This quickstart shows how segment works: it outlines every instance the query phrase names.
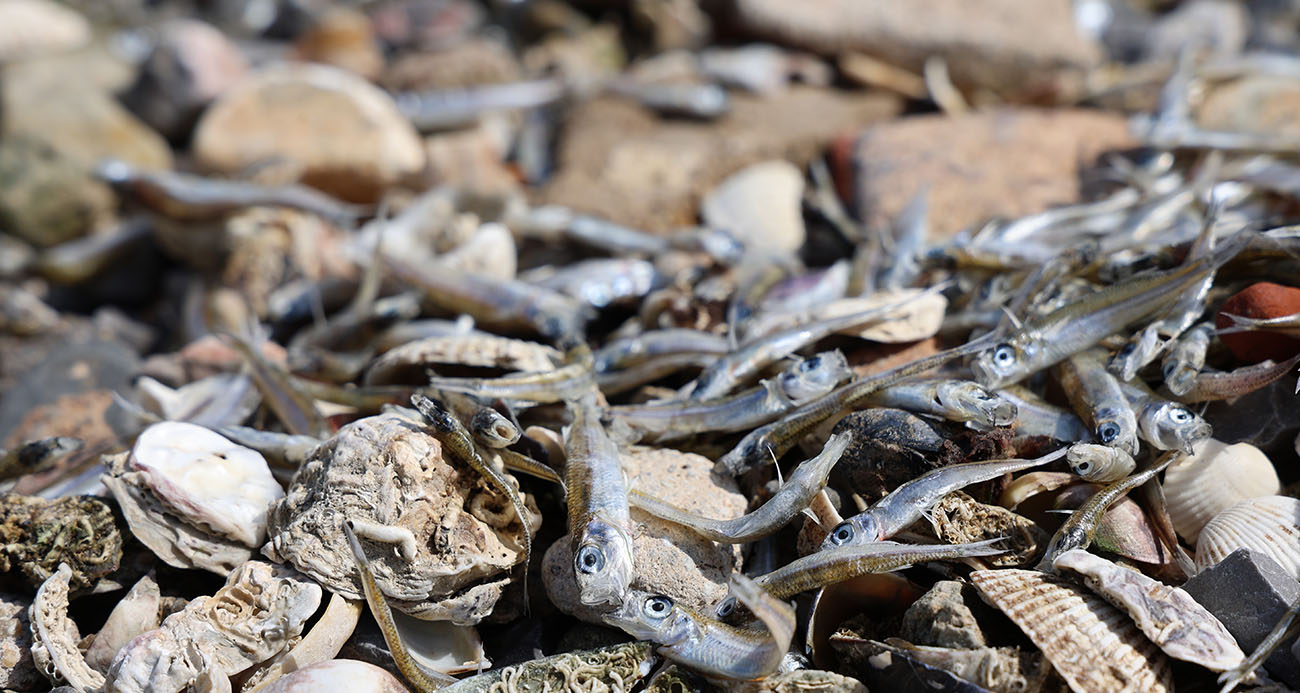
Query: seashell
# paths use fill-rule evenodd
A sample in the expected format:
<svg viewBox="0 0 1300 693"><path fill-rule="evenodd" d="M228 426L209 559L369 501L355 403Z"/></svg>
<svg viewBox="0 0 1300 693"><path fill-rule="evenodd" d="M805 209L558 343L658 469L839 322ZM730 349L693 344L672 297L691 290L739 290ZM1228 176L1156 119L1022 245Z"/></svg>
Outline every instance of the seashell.
<svg viewBox="0 0 1300 693"><path fill-rule="evenodd" d="M1070 447L1067 452L1067 462L1075 473L1087 480L1096 482L1107 483L1120 480L1132 473L1136 465L1135 460L1125 451L1115 447L1086 443L1079 443Z"/></svg>
<svg viewBox="0 0 1300 693"><path fill-rule="evenodd" d="M143 633L159 628L159 609L161 602L160 588L153 578L147 575L137 582L128 593L113 609L104 625L95 636L85 654L87 663L97 671L106 672L117 652L131 640Z"/></svg>
<svg viewBox="0 0 1300 693"><path fill-rule="evenodd" d="M461 626L446 622L420 620L400 612L393 612L392 616L400 638L413 658L424 668L446 674L459 674L491 668L491 663L484 654L482 642L476 629L471 626Z"/></svg>
<svg viewBox="0 0 1300 693"><path fill-rule="evenodd" d="M61 564L58 569L41 584L29 609L32 637L32 659L40 670L55 684L65 681L76 690L98 690L104 686L105 676L89 666L79 648L80 634L75 623L68 614L70 582L74 573L66 564Z"/></svg>
<svg viewBox="0 0 1300 693"><path fill-rule="evenodd" d="M974 571L969 577L985 600L1008 616L1042 652L1076 693L1094 693L1104 691L1173 691L1170 662L1159 648L1142 634L1130 618L1100 597L1080 588L1035 571L1004 569Z"/></svg>
<svg viewBox="0 0 1300 693"><path fill-rule="evenodd" d="M1120 556L1145 563L1156 564L1166 564L1172 557L1160 540L1152 523L1147 514L1137 502L1126 496L1113 503L1102 516L1093 539L1097 546ZM1063 490L1056 498L1056 509L1073 509L1081 506L1096 493L1102 489L1100 485L1089 483L1081 483Z"/></svg>
<svg viewBox="0 0 1300 693"><path fill-rule="evenodd" d="M1300 580L1300 499L1273 495L1244 500L1218 514L1202 529L1196 545L1196 566L1199 571L1216 564L1237 549L1245 547L1268 555L1294 577Z"/></svg>
<svg viewBox="0 0 1300 693"><path fill-rule="evenodd" d="M1087 586L1112 604L1128 613L1140 630L1171 657L1195 663L1215 671L1226 671L1239 665L1246 656L1223 624L1181 588L1164 585L1135 570L1128 569L1082 550L1076 549L1061 554L1052 565L1058 569L1067 569L1083 575Z"/></svg>
<svg viewBox="0 0 1300 693"><path fill-rule="evenodd" d="M702 201L700 213L707 225L732 232L747 247L777 253L796 252L804 243L806 233L801 210L801 202L804 185L803 175L795 166L785 161L769 161L752 165L732 175L714 188Z"/></svg>
<svg viewBox="0 0 1300 693"><path fill-rule="evenodd" d="M746 331L746 339L751 339L791 327L800 322L815 321L857 313L915 298L875 323L864 327L850 328L840 332L863 339L892 344L918 341L937 335L947 308L947 300L938 292L925 292L919 289L900 289L878 292L866 297L843 298L825 303L805 313L788 313L764 314L754 319L754 324Z"/></svg>
<svg viewBox="0 0 1300 693"><path fill-rule="evenodd" d="M0 686L7 690L27 691L45 689L45 679L38 671L32 657L32 633L29 616L30 598L13 593L0 593L0 661L5 664L0 669Z"/></svg>
<svg viewBox="0 0 1300 693"><path fill-rule="evenodd" d="M1059 489L1076 482L1078 478L1072 474L1061 472L1034 471L1019 476L1006 487L999 498L998 504L1011 510L1015 510L1028 499L1041 494Z"/></svg>
<svg viewBox="0 0 1300 693"><path fill-rule="evenodd" d="M865 613L873 617L890 617L901 614L926 592L923 588L895 573L874 573L860 576L829 585L817 592L811 610L811 615L806 637L806 645L811 653L814 664L820 668L832 668L835 662L835 653L832 637L844 621L858 614Z"/></svg>
<svg viewBox="0 0 1300 693"><path fill-rule="evenodd" d="M515 279L517 256L514 237L504 225L495 222L483 223L468 239L460 245L437 258L437 262L444 263L458 270L472 272L485 277L507 280Z"/></svg>
<svg viewBox="0 0 1300 693"><path fill-rule="evenodd" d="M150 408L168 420L189 422L206 427L216 427L242 424L261 404L261 395L248 375L224 373L194 381L179 388L173 389L148 376L141 377L137 382L137 389L155 405Z"/></svg>
<svg viewBox="0 0 1300 693"><path fill-rule="evenodd" d="M983 558L987 564L995 566L1030 566L1042 553L1050 538L1043 530L1030 520L1002 507L980 503L964 492L956 491L945 496L928 512L936 535L944 543L965 543L997 538L1003 539L999 547L1008 550L1004 554Z"/></svg>
<svg viewBox="0 0 1300 693"><path fill-rule="evenodd" d="M1205 525L1218 514L1243 500L1279 493L1280 484L1276 471L1268 457L1250 443L1225 444L1213 438L1195 445L1193 455L1171 465L1166 471L1163 485L1169 515L1178 534L1194 545Z"/></svg>
<svg viewBox="0 0 1300 693"><path fill-rule="evenodd" d="M940 690L955 693L983 693L987 691L1019 691L1052 690L1040 685L1043 677L1041 655L1012 648L989 648L954 649L913 645L903 640L891 638L886 641L865 640L837 633L830 641L839 657L874 690Z"/></svg>
<svg viewBox="0 0 1300 693"><path fill-rule="evenodd" d="M351 693L407 693L408 689L394 676L386 670L372 664L355 660L341 659L317 663L289 674L262 689L262 693L293 693L297 691L328 690L347 691Z"/></svg>
<svg viewBox="0 0 1300 693"><path fill-rule="evenodd" d="M410 342L392 349L376 360L365 376L365 385L376 385L400 383L407 377L414 377L420 382L425 382L425 367L435 367L441 364L531 372L552 370L563 357L557 350L538 343L477 333L432 337Z"/></svg>
<svg viewBox="0 0 1300 693"><path fill-rule="evenodd" d="M91 38L90 24L80 14L58 3L47 0L0 0L0 63L45 54L70 50L86 44Z"/></svg>

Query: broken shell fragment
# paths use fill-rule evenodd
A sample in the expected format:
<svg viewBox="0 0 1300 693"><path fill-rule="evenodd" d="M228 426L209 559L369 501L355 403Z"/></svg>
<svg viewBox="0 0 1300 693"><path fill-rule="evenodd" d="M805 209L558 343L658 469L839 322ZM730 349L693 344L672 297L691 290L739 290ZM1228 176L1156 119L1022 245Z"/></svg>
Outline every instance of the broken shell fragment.
<svg viewBox="0 0 1300 693"><path fill-rule="evenodd" d="M513 568L524 556L523 530L517 517L504 512L505 502L474 469L443 454L442 445L417 422L396 412L356 420L317 447L296 475L286 496L271 506L269 540L262 551L273 560L288 562L327 588L350 599L362 598L353 556L341 527L345 518L351 519L371 564L377 584L393 608L425 620L447 620L471 626L493 611ZM535 530L539 525L535 508L529 514ZM501 518L484 512L499 509Z"/></svg>
<svg viewBox="0 0 1300 693"><path fill-rule="evenodd" d="M985 600L1008 616L1043 653L1076 693L1129 690L1154 691L1172 691L1172 676L1169 661L1156 645L1146 638L1127 615L1092 593L1035 571L1006 569L974 571L969 577Z"/></svg>
<svg viewBox="0 0 1300 693"><path fill-rule="evenodd" d="M448 622L420 620L400 612L393 612L393 619L401 640L413 658L424 668L444 674L460 674L490 668L491 663L484 654L482 642L475 627L457 625Z"/></svg>
<svg viewBox="0 0 1300 693"><path fill-rule="evenodd" d="M1192 455L1174 463L1167 469L1163 486L1169 515L1178 534L1195 545L1204 526L1219 513L1244 500L1278 493L1281 487L1276 471L1268 457L1256 447L1248 443L1224 444L1214 438L1197 444Z"/></svg>
<svg viewBox="0 0 1300 693"><path fill-rule="evenodd" d="M128 642L142 633L156 629L159 625L159 609L161 601L161 593L158 585L151 576L147 575L138 581L114 608L104 625L95 636L90 646L86 651L86 661L93 669L105 673L117 652Z"/></svg>
<svg viewBox="0 0 1300 693"><path fill-rule="evenodd" d="M1013 648L990 648L954 649L913 645L902 640L891 638L883 642L837 634L830 640L840 658L876 690L900 689L912 683L911 691L924 686L932 689L968 693L979 691L1019 691L1048 690L1034 684L1039 682L1041 657L1036 653L1026 653Z"/></svg>
<svg viewBox="0 0 1300 693"><path fill-rule="evenodd" d="M1004 539L998 547L1006 549L1008 553L981 558L988 564L998 566L1025 566L1033 563L1051 538L1032 521L1002 507L980 503L966 493L958 491L949 494L939 501L930 513L937 538L944 542L955 544L976 542L991 539Z"/></svg>
<svg viewBox="0 0 1300 693"><path fill-rule="evenodd" d="M225 585L212 596L195 598L181 611L168 617L160 628L142 634L133 639L118 652L107 673L107 690L125 693L177 693L193 683L205 672L214 669L218 674L227 675L241 672L288 649L302 631L306 621L319 607L322 594L320 587L285 568L258 561L249 561L234 571Z"/></svg>
<svg viewBox="0 0 1300 693"><path fill-rule="evenodd" d="M1215 671L1224 671L1234 668L1244 660L1245 655L1222 623L1181 588L1164 585L1134 570L1128 569L1079 549L1062 553L1052 564L1058 569L1066 569L1082 575L1087 586L1112 604L1128 613L1139 629L1169 656L1198 664Z"/></svg>
<svg viewBox="0 0 1300 693"><path fill-rule="evenodd" d="M487 693L491 691L610 690L632 690L637 683L651 672L653 663L657 658L653 651L654 643L639 641L589 650L564 653L490 671L439 689L442 693ZM618 682L618 686L610 687L611 682Z"/></svg>
<svg viewBox="0 0 1300 693"><path fill-rule="evenodd" d="M1218 514L1201 531L1196 546L1196 565L1198 572L1216 564L1238 549L1244 547L1269 555L1292 576L1300 579L1300 522L1300 499L1282 496L1265 496L1245 500Z"/></svg>
<svg viewBox="0 0 1300 693"><path fill-rule="evenodd" d="M0 688L19 691L36 690L44 687L45 680L37 670L32 658L32 643L29 616L30 600L17 594L0 593Z"/></svg>
<svg viewBox="0 0 1300 693"><path fill-rule="evenodd" d="M76 625L68 615L69 594L72 571L67 564L63 564L41 585L29 610L33 638L32 657L39 669L55 684L65 681L77 690L96 689L103 687L105 680L103 675L88 665L79 647L81 637Z"/></svg>

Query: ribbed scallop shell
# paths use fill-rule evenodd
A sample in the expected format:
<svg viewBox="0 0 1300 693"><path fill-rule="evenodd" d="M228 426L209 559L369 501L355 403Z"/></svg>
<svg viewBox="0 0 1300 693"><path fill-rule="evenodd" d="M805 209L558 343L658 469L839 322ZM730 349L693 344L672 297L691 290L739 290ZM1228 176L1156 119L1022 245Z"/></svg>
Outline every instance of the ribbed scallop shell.
<svg viewBox="0 0 1300 693"><path fill-rule="evenodd" d="M974 571L970 577L984 599L1007 615L1039 648L1076 693L1103 693L1113 691L1137 691L1150 692L1173 691L1169 660L1160 649L1140 632L1128 615L1112 606L1100 597L1079 587L1056 580L1036 571L1005 569Z"/></svg>
<svg viewBox="0 0 1300 693"><path fill-rule="evenodd" d="M89 41L91 34L89 23L79 14L57 3L46 0L0 0L0 62L68 50L81 46Z"/></svg>
<svg viewBox="0 0 1300 693"><path fill-rule="evenodd" d="M1244 547L1266 554L1275 560L1294 577L1300 580L1300 499L1281 496L1264 496L1243 501L1218 514L1204 527L1197 542L1196 563L1198 571L1218 563L1234 551Z"/></svg>
<svg viewBox="0 0 1300 693"><path fill-rule="evenodd" d="M1169 515L1178 534L1195 545L1204 526L1219 513L1246 499L1277 494L1281 487L1272 462L1256 447L1247 443L1227 444L1211 439L1195 445L1195 454L1170 466L1167 470L1163 486Z"/></svg>

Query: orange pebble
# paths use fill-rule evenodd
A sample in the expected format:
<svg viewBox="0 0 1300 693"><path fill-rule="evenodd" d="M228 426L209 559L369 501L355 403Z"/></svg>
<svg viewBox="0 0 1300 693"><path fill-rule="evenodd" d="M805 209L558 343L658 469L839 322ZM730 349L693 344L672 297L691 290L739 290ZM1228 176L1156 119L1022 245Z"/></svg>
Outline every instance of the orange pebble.
<svg viewBox="0 0 1300 693"><path fill-rule="evenodd" d="M1232 321L1225 313L1250 318L1276 318L1300 312L1300 289L1268 282L1258 282L1230 297L1223 303L1215 320L1216 327L1223 328L1231 325ZM1285 335L1259 330L1220 335L1222 341L1242 363L1256 363L1268 359L1279 361L1289 358L1300 351L1300 340Z"/></svg>

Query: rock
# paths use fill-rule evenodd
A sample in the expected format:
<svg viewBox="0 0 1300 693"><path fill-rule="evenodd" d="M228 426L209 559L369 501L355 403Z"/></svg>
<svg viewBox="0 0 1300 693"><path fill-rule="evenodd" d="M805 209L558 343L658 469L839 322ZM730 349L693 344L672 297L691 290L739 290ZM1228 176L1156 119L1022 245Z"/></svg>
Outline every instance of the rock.
<svg viewBox="0 0 1300 693"><path fill-rule="evenodd" d="M669 596L679 604L698 611L705 609L726 596L728 576L740 566L740 552L737 546L717 544L685 528L651 516L635 508L632 512L635 573L631 588ZM732 479L712 473L713 463L704 456L667 449L633 448L623 453L624 470L630 485L689 512L719 519L735 518L743 514L747 504ZM552 544L546 552L541 573L547 594L554 605L562 611L587 622L601 624L599 609L580 604L578 597L570 542L567 535Z"/></svg>
<svg viewBox="0 0 1300 693"><path fill-rule="evenodd" d="M51 0L0 0L0 63L68 50L83 45L91 39L91 28L86 19L73 10Z"/></svg>
<svg viewBox="0 0 1300 693"><path fill-rule="evenodd" d="M831 482L837 488L853 490L869 502L873 502L898 486L936 467L930 459L943 449L945 439L926 421L911 413L896 409L873 408L848 414L834 426L832 433L853 432L853 441L832 471Z"/></svg>
<svg viewBox="0 0 1300 693"><path fill-rule="evenodd" d="M394 91L446 89L511 82L521 78L520 65L511 50L500 41L487 38L475 38L436 52L408 53L397 58L385 71L380 81L383 86Z"/></svg>
<svg viewBox="0 0 1300 693"><path fill-rule="evenodd" d="M766 250L782 254L794 253L803 245L805 234L802 212L803 177L799 169L786 161L776 160L752 165L728 177L711 190L702 202L701 215L707 225L729 231L747 247Z"/></svg>
<svg viewBox="0 0 1300 693"><path fill-rule="evenodd" d="M961 582L945 580L936 583L928 592L910 606L904 614L900 637L915 644L959 649L964 648L981 648L986 646L985 637L974 615L964 601Z"/></svg>
<svg viewBox="0 0 1300 693"><path fill-rule="evenodd" d="M1078 170L1082 162L1093 162L1102 152L1135 146L1125 121L1120 115L1079 110L1005 109L958 116L926 115L891 121L867 128L852 147L850 161L840 161L836 168L855 172L850 186L856 207L868 225L887 229L923 186L929 186L929 239L940 243L961 230L995 217L1015 218L1079 200Z"/></svg>
<svg viewBox="0 0 1300 693"><path fill-rule="evenodd" d="M792 46L823 53L858 51L918 74L930 56L942 57L958 87L991 89L1011 99L1038 100L1072 90L1063 84L1102 59L1100 47L1080 34L1075 25L1073 4L1067 0L1048 0L1027 5L1016 0L925 0L903 3L874 3L855 0L822 0L792 4L781 0L737 0L736 9L737 20L759 35Z"/></svg>
<svg viewBox="0 0 1300 693"><path fill-rule="evenodd" d="M112 191L104 184L96 180L78 163L62 155L45 141L25 135L0 137L0 228L38 246L47 247L85 235L99 222L110 218L116 204Z"/></svg>
<svg viewBox="0 0 1300 693"><path fill-rule="evenodd" d="M508 193L519 188L518 180L505 161L505 154L509 144L493 133L490 128L482 126L474 128L441 133L425 138L425 144L429 175L438 184L450 185L462 190L480 194L492 195Z"/></svg>
<svg viewBox="0 0 1300 693"><path fill-rule="evenodd" d="M632 227L658 232L695 224L700 197L725 178L752 163L781 158L801 167L821 152L835 134L895 114L901 105L897 98L880 94L845 93L796 85L778 95L767 97L732 93L732 112L713 123L661 120L634 103L614 98L596 98L577 106L569 118L557 152L558 175L538 195L543 203L559 204Z"/></svg>
<svg viewBox="0 0 1300 693"><path fill-rule="evenodd" d="M343 69L370 80L376 79L384 68L384 59L374 35L374 30L370 19L358 10L345 7L333 7L314 19L314 23L294 42L294 54L303 60L325 64Z"/></svg>
<svg viewBox="0 0 1300 693"><path fill-rule="evenodd" d="M281 65L257 72L225 93L201 118L194 137L194 152L200 166L228 175L269 160L283 160L298 173L302 182L352 202L375 202L385 188L420 171L426 159L417 133L386 94L362 79L340 69L319 65Z"/></svg>
<svg viewBox="0 0 1300 693"><path fill-rule="evenodd" d="M32 642L28 613L30 599L13 593L0 593L0 686L8 690L40 690L49 685L39 672L32 659Z"/></svg>
<svg viewBox="0 0 1300 693"><path fill-rule="evenodd" d="M3 138L27 136L44 141L52 148L87 172L91 172L101 159L110 157L119 159L146 169L167 169L172 165L171 151L162 137L132 115L101 86L115 75L95 73L116 71L112 58L92 52L79 55L76 60L44 60L7 66L3 86Z"/></svg>
<svg viewBox="0 0 1300 693"><path fill-rule="evenodd" d="M141 65L135 82L121 96L122 102L136 115L167 138L177 141L187 138L202 110L222 93L241 80L249 67L241 51L217 29L201 21L190 19L177 19L168 22L160 28L158 41Z"/></svg>
<svg viewBox="0 0 1300 693"><path fill-rule="evenodd" d="M1290 605L1300 598L1300 584L1272 559L1265 555L1245 549L1239 549L1217 564L1200 572L1183 585L1183 589L1221 621L1245 652L1251 653L1274 627ZM1293 644L1284 642L1264 664L1271 675L1293 687L1300 686L1300 660L1292 650Z"/></svg>
<svg viewBox="0 0 1300 693"><path fill-rule="evenodd" d="M1223 302L1215 319L1215 327L1222 328L1235 324L1229 315L1258 319L1282 317L1300 312L1300 289L1268 282L1257 282L1236 293ZM1300 339L1278 333L1261 330L1219 335L1222 341L1242 363L1252 364L1268 359L1282 361L1300 352Z"/></svg>
<svg viewBox="0 0 1300 693"><path fill-rule="evenodd" d="M650 35L656 52L700 47L709 40L712 22L696 0L632 0L630 7L633 22L638 28Z"/></svg>
<svg viewBox="0 0 1300 693"><path fill-rule="evenodd" d="M1215 438L1225 443L1248 442L1257 447L1272 459L1282 460L1292 453L1292 440L1300 429L1300 409L1296 408L1295 380L1291 377L1284 377L1266 386L1230 402L1226 400L1211 402L1203 416L1213 428Z"/></svg>

